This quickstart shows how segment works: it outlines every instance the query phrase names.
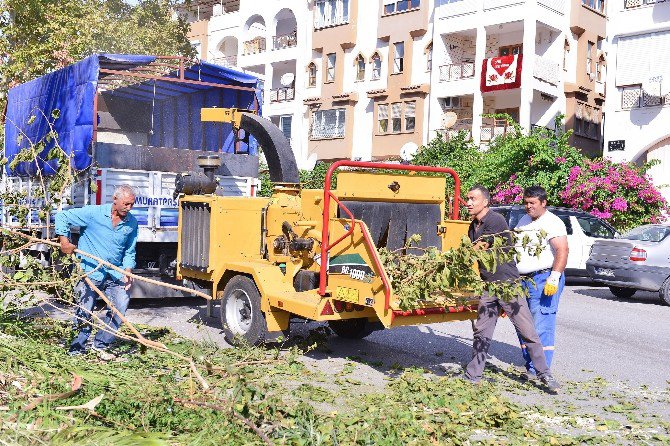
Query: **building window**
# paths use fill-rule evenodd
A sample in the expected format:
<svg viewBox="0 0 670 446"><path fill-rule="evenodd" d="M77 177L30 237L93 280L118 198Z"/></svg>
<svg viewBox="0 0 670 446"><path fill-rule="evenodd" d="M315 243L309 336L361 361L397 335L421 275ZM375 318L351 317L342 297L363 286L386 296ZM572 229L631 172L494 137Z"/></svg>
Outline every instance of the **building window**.
<svg viewBox="0 0 670 446"><path fill-rule="evenodd" d="M592 55L594 43L589 41L587 43L586 64L586 71L589 76L593 73L593 68L592 64L593 60Z"/></svg>
<svg viewBox="0 0 670 446"><path fill-rule="evenodd" d="M564 43L563 56L563 68L566 72L567 70L567 66L570 48L570 45L567 39L566 39Z"/></svg>
<svg viewBox="0 0 670 446"><path fill-rule="evenodd" d="M308 87L315 87L316 85L317 73L317 68L316 63L312 62L308 65Z"/></svg>
<svg viewBox="0 0 670 446"><path fill-rule="evenodd" d="M602 13L604 10L605 1L603 0L582 0L582 4L583 4L593 9Z"/></svg>
<svg viewBox="0 0 670 446"><path fill-rule="evenodd" d="M359 54L355 61L356 71L356 80L359 81L363 81L365 78L366 63L365 59L363 55Z"/></svg>
<svg viewBox="0 0 670 446"><path fill-rule="evenodd" d="M379 133L386 133L388 130L388 104L378 104L378 113Z"/></svg>
<svg viewBox="0 0 670 446"><path fill-rule="evenodd" d="M372 77L371 75L372 80L376 80L380 79L381 75L381 59L378 53L374 53L371 58L372 70Z"/></svg>
<svg viewBox="0 0 670 446"><path fill-rule="evenodd" d="M329 82L333 82L335 79L336 53L331 53L327 55L327 66L326 81Z"/></svg>
<svg viewBox="0 0 670 446"><path fill-rule="evenodd" d="M420 6L420 0L385 0L384 5L384 15L391 14L397 12L401 12L421 7Z"/></svg>
<svg viewBox="0 0 670 446"><path fill-rule="evenodd" d="M433 45L432 42L427 46L426 51L426 70L431 72L432 68L433 49Z"/></svg>
<svg viewBox="0 0 670 446"><path fill-rule="evenodd" d="M332 109L330 110L321 110L313 112L312 119L312 125L310 135L310 139L322 139L343 138L345 135L345 109Z"/></svg>
<svg viewBox="0 0 670 446"><path fill-rule="evenodd" d="M405 131L415 131L415 117L416 101L404 102L404 104Z"/></svg>
<svg viewBox="0 0 670 446"><path fill-rule="evenodd" d="M349 21L349 0L316 0L315 17L315 21L314 25L317 29L329 26L333 26L348 23Z"/></svg>
<svg viewBox="0 0 670 446"><path fill-rule="evenodd" d="M601 60L598 60L596 63L596 79L598 82L602 82L602 75L603 63L605 63Z"/></svg>
<svg viewBox="0 0 670 446"><path fill-rule="evenodd" d="M499 48L499 56L504 56L517 55L522 54L522 46L523 45L520 44L516 45L512 45L504 46Z"/></svg>
<svg viewBox="0 0 670 446"><path fill-rule="evenodd" d="M289 140L291 139L292 117L291 115L282 115L279 119L279 127L282 132L287 139Z"/></svg>
<svg viewBox="0 0 670 446"><path fill-rule="evenodd" d="M401 127L402 121L402 102L391 103L391 107L392 117L391 115L392 123L392 132L397 133L401 132L402 126Z"/></svg>
<svg viewBox="0 0 670 446"><path fill-rule="evenodd" d="M394 45L394 64L393 73L395 74L403 72L404 66L404 42L395 42Z"/></svg>

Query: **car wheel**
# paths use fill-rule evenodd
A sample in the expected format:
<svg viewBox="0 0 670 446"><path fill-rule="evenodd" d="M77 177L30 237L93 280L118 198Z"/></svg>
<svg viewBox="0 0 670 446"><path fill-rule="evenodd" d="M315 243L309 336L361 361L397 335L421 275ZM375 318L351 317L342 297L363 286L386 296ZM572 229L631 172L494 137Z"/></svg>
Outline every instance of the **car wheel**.
<svg viewBox="0 0 670 446"><path fill-rule="evenodd" d="M370 323L366 318L357 318L353 319L333 320L327 322L329 327L337 336L348 339L361 339L366 337L378 329L374 324Z"/></svg>
<svg viewBox="0 0 670 446"><path fill-rule="evenodd" d="M663 284L660 290L659 291L659 296L662 302L663 303L670 306L670 277L668 277Z"/></svg>
<svg viewBox="0 0 670 446"><path fill-rule="evenodd" d="M246 276L239 275L232 278L224 288L221 304L220 314L225 340L232 345L238 345L246 343L252 345L259 345L264 341L267 333L267 324L261 308L261 296L253 280Z"/></svg>
<svg viewBox="0 0 670 446"><path fill-rule="evenodd" d="M628 288L611 286L609 288L612 294L617 297L620 298L629 298L633 296L636 292L637 290L632 288Z"/></svg>

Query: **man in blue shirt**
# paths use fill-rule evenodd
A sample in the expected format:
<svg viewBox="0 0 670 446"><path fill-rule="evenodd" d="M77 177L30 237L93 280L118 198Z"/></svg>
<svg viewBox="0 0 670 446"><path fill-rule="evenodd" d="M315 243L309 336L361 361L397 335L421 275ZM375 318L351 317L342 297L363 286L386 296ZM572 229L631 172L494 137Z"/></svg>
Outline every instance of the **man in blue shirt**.
<svg viewBox="0 0 670 446"><path fill-rule="evenodd" d="M77 247L68 238L71 227L80 227L80 236L78 246L80 251L93 255L129 272L135 267L135 259L138 224L136 218L130 213L135 201L135 193L130 186L123 185L116 188L112 204L94 205L63 211L57 214L55 220L55 232L59 237L61 252L71 255ZM132 283L131 278L105 266L95 269L98 265L96 261L78 253L82 268L96 287L102 291L121 314L125 314L129 301L128 291ZM79 297L79 306L75 312L74 328L78 333L70 346L69 353L74 356L85 352L85 344L91 333L93 327L89 324L98 295L82 279L77 286ZM103 320L107 329L98 331L94 339L93 348L103 352L109 348L115 339L115 334L123 321L109 308Z"/></svg>

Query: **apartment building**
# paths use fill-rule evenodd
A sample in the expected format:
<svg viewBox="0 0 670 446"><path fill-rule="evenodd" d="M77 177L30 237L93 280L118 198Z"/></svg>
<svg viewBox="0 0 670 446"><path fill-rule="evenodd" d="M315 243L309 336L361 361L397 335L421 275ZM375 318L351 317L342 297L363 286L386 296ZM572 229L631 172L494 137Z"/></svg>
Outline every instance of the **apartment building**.
<svg viewBox="0 0 670 446"><path fill-rule="evenodd" d="M363 160L397 158L402 151L410 153L440 133L448 137L465 130L477 144L485 144L514 128L488 115L507 113L527 130L535 126L553 128L556 116L565 114L565 128L574 130L571 143L592 155L601 151L601 129L606 57L602 47L606 32L603 0L335 0L283 1L219 0L194 2L188 8L194 45L198 45L204 59L259 75L265 81L264 112L289 135L300 166L309 167L314 161L347 158Z"/></svg>
<svg viewBox="0 0 670 446"><path fill-rule="evenodd" d="M535 126L554 128L554 119L561 114L565 114L565 128L574 130L572 144L593 155L600 150L600 111L604 97L604 77L597 59L603 54L598 52L605 35L605 19L601 5L592 5L586 0L438 0L435 16L433 47L435 69L432 74L430 134L442 133L446 138L465 130L476 143L487 144L497 136L514 130L503 121L488 116L506 113L527 130Z"/></svg>
<svg viewBox="0 0 670 446"><path fill-rule="evenodd" d="M655 160L660 162L649 172L657 186L670 185L668 169L670 165L670 79L670 60L666 54L670 45L670 2L648 0L612 0L608 6L609 26L608 68L606 86L608 99L605 109L605 148L604 155L618 161L633 161L639 163ZM661 187L661 191L666 199L670 199L670 187Z"/></svg>
<svg viewBox="0 0 670 446"><path fill-rule="evenodd" d="M310 3L314 18L314 27L312 37L312 60L308 66L307 98L303 100L308 109L308 151L310 156L325 160L344 158L371 160L397 158L403 148L413 151L427 142L427 116L430 73L430 16L433 8L431 0L317 0Z"/></svg>
<svg viewBox="0 0 670 446"><path fill-rule="evenodd" d="M306 134L303 130L304 112L302 104L307 80L306 67L311 56L312 16L304 0L206 0L192 2L179 10L190 21L190 41L199 51L201 59L256 75L263 83L263 115L275 123L289 139L300 167L310 167L305 164L308 157Z"/></svg>

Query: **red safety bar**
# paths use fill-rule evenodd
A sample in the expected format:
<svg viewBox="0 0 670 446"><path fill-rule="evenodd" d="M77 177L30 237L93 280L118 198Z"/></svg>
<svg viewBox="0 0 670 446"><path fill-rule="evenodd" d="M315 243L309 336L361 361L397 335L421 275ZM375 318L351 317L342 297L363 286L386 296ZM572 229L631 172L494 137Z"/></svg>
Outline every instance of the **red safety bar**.
<svg viewBox="0 0 670 446"><path fill-rule="evenodd" d="M327 172L324 185L324 190L322 232L320 278L319 294L323 297L326 293L328 260L328 252L340 242L353 233L356 223L353 215L348 208L339 201L331 191L332 174L339 168L344 166L371 169L404 170L408 171L442 173L451 175L454 180L454 194L455 198L452 213L452 219L458 219L459 213L459 202L463 202L460 196L460 179L455 171L451 168L409 165L341 160L332 164ZM331 197L352 221L348 232L330 245L328 228L330 217L329 212ZM385 310L389 309L391 288L378 255L375 247L366 231L362 231L366 244L372 254L372 258L378 271L382 272L381 277L385 294Z"/></svg>

